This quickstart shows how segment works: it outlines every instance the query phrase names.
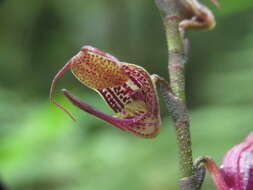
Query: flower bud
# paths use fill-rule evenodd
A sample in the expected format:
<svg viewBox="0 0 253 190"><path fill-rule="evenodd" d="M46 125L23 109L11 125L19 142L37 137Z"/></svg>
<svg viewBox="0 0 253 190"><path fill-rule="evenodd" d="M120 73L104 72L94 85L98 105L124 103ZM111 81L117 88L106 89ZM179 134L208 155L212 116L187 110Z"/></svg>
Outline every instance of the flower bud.
<svg viewBox="0 0 253 190"><path fill-rule="evenodd" d="M198 159L196 163L197 167L198 167L200 163L203 163L209 172L215 185L217 190L253 190L253 132L248 135L248 136L244 141L228 150L224 157L220 168L218 168L213 160L209 157L202 157Z"/></svg>
<svg viewBox="0 0 253 190"><path fill-rule="evenodd" d="M231 148L224 156L220 170L228 187L232 190L253 190L253 133L250 133L246 139L241 143Z"/></svg>

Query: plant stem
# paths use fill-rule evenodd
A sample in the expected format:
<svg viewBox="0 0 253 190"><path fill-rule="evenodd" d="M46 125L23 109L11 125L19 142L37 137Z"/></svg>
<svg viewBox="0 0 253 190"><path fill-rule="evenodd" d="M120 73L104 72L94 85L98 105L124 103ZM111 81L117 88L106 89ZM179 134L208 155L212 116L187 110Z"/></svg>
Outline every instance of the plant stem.
<svg viewBox="0 0 253 190"><path fill-rule="evenodd" d="M169 57L168 70L170 78L170 86L171 90L175 97L179 100L180 106L178 104L174 109L170 111L172 115L174 125L177 139L177 143L179 148L179 163L181 171L181 178L189 177L193 176L193 166L191 146L191 142L188 115L185 102L185 76L184 74L186 58L184 44L184 40L179 30L179 24L182 19L182 9L180 5L177 1L173 0L156 0L156 3L159 9L166 13L163 17L164 26L165 27L168 50ZM174 115L173 111L178 110L176 107L181 107L178 114Z"/></svg>
<svg viewBox="0 0 253 190"><path fill-rule="evenodd" d="M191 143L191 139L190 135L189 124L186 107L184 102L174 95L171 89L165 81L160 81L160 87L162 95L163 96L170 114L172 115L173 121L173 126L174 124L177 139L177 143L179 148L179 163L181 171L181 177L184 178L190 177L194 175L192 158Z"/></svg>
<svg viewBox="0 0 253 190"><path fill-rule="evenodd" d="M191 145L191 141L188 115L185 103L185 59L186 61L183 40L178 29L179 19L176 17L166 17L164 20L164 24L165 26L169 57L168 70L170 78L170 86L173 94L180 100L183 105L185 109L181 109L182 113L178 116L173 118L173 122L175 129L177 139L177 143L179 147L179 159L181 171L181 177L189 177L193 175L193 166Z"/></svg>
<svg viewBox="0 0 253 190"><path fill-rule="evenodd" d="M156 3L161 12L166 14L163 17L163 22L165 27L169 58L168 69L169 74L170 78L170 89L165 87L165 85L161 84L161 91L164 98L166 102L168 110L172 116L179 150L179 162L181 174L180 186L180 190L190 190L197 189L194 179L194 171L191 146L191 141L189 123L188 115L186 107L185 98L185 65L186 59L184 41L183 37L179 30L179 24L182 19L182 9L180 5L177 1L173 0L156 0ZM177 102L172 103L169 101L173 100L169 97L169 90L175 96L174 100Z"/></svg>
<svg viewBox="0 0 253 190"><path fill-rule="evenodd" d="M162 78L160 81L161 92L164 98L168 110L172 117L175 129L179 151L179 162L181 174L180 185L180 190L200 190L205 174L203 167L196 167L193 165L189 119L185 99L185 68L187 48L186 40L184 37L185 30L190 28L195 29L212 29L215 25L215 18L210 10L196 0L155 0L156 5L162 14L163 22L165 27L168 50L169 57L168 70L170 78L170 87ZM219 6L218 2L215 0L211 0L215 5Z"/></svg>

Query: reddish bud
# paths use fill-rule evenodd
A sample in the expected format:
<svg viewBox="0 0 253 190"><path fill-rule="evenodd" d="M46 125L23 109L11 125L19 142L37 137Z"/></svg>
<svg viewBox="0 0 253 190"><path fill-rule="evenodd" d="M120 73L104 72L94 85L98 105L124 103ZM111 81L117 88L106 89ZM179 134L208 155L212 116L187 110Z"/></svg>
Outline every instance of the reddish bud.
<svg viewBox="0 0 253 190"><path fill-rule="evenodd" d="M248 136L244 141L237 145L231 148L225 155L221 164L220 168L217 168L216 164L211 158L207 157L200 158L198 161L204 164L209 172L217 189L218 190L253 190L253 132L248 135Z"/></svg>
<svg viewBox="0 0 253 190"><path fill-rule="evenodd" d="M228 186L231 190L253 190L253 133L250 133L246 139L241 143L231 148L225 155L222 162L221 169L220 169Z"/></svg>

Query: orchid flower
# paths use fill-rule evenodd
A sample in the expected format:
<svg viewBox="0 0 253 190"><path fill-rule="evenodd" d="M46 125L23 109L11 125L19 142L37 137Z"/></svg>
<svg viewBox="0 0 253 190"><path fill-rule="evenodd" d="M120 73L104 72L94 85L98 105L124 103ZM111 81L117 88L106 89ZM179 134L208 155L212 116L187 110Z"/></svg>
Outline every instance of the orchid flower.
<svg viewBox="0 0 253 190"><path fill-rule="evenodd" d="M56 75L52 82L50 90L50 98L51 102L66 112L71 118L75 120L71 113L53 99L53 92L56 85L56 81L62 76L64 72L70 69L75 77L83 84L99 93L112 110L116 113L116 116L111 116L105 113L101 112L74 96L68 91L65 89L61 90L71 103L82 110L91 114L111 124L116 127L133 133L139 136L147 138L155 137L158 132L160 124L160 112L158 99L154 81L147 71L141 67L136 65L122 62L113 56L100 50L90 46L83 46L77 55L70 59Z"/></svg>
<svg viewBox="0 0 253 190"><path fill-rule="evenodd" d="M219 169L211 158L206 157L201 159L201 162L203 162L210 173L212 177L213 181L216 186L217 190L253 190L253 132L248 135L248 136L243 142L231 148L225 155L221 165Z"/></svg>

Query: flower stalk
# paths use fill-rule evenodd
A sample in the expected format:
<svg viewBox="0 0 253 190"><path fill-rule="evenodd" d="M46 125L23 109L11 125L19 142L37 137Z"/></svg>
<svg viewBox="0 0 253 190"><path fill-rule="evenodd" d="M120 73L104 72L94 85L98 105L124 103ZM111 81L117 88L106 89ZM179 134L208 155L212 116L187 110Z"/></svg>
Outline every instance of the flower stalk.
<svg viewBox="0 0 253 190"><path fill-rule="evenodd" d="M194 168L193 162L191 145L190 124L185 99L185 66L188 49L188 42L184 36L186 29L192 28L193 29L212 29L215 25L215 21L211 11L206 7L195 0L155 0L155 2L162 15L165 30L168 49L168 71L170 78L170 84L166 86L164 82L160 83L161 91L167 106L169 112L172 117L176 135L179 152L179 164L181 173L180 174L181 177L179 187L180 185L180 190L200 190L202 181L204 174L202 176L198 176L198 168ZM216 1L212 1L217 7L218 3ZM170 97L174 94L174 98ZM196 176L200 179L199 181Z"/></svg>
<svg viewBox="0 0 253 190"><path fill-rule="evenodd" d="M193 166L191 146L191 140L190 136L189 123L185 102L185 79L184 75L185 63L185 52L184 47L183 40L178 27L181 19L181 9L177 2L175 1L156 0L156 3L159 9L163 11L164 15L163 18L163 22L165 27L169 58L168 66L168 70L170 78L170 83L171 91L179 101L175 108L180 103L186 109L181 109L182 112L176 115L173 113L174 109L169 111L173 117L173 125L174 125L177 138L177 142L179 147L179 163L181 170L181 178L189 177L193 176ZM166 92L165 87L160 87L164 98L166 99ZM169 7L166 9L165 7ZM170 107L170 105L167 106Z"/></svg>

